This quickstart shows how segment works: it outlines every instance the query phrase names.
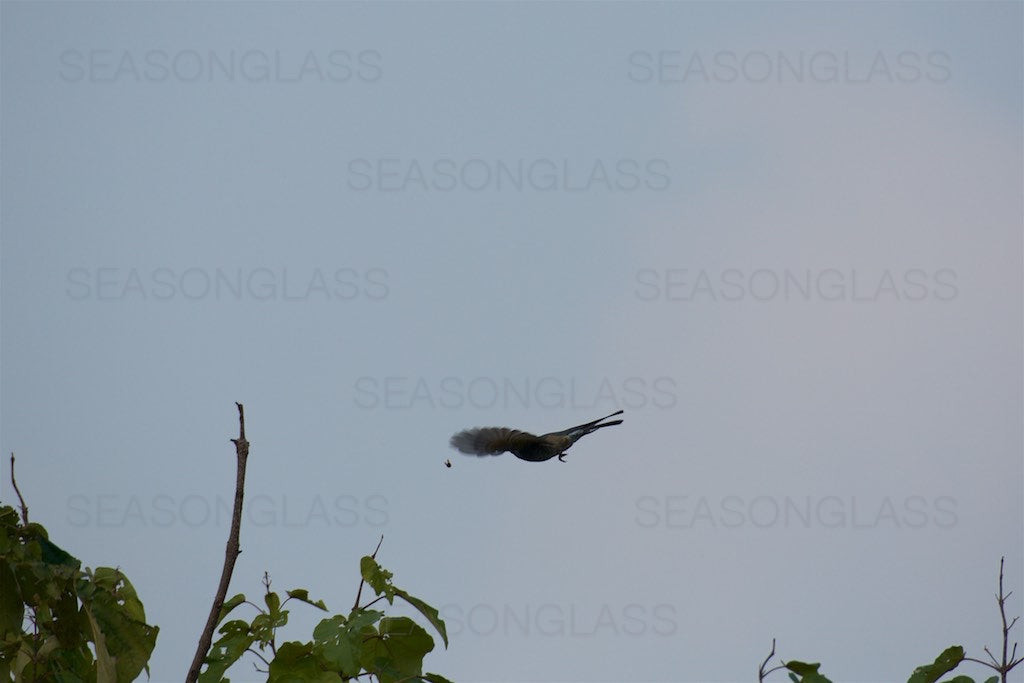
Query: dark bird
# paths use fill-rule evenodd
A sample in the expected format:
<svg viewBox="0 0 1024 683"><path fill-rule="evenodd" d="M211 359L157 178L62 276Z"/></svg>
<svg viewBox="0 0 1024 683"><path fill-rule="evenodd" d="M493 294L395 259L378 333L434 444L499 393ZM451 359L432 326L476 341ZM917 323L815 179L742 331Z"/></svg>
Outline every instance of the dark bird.
<svg viewBox="0 0 1024 683"><path fill-rule="evenodd" d="M605 417L567 429L538 436L519 430L501 427L489 427L468 429L451 436L450 445L465 454L478 455L497 455L507 451L524 460L532 462L546 461L556 456L563 462L566 450L582 437L604 427L622 424L622 419L604 422L609 418L622 414L623 409Z"/></svg>

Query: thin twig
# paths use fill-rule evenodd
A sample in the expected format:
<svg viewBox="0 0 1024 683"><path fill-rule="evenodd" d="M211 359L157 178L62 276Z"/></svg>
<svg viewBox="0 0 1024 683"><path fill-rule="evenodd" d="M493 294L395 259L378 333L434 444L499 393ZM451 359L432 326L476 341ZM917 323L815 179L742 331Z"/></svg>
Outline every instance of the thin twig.
<svg viewBox="0 0 1024 683"><path fill-rule="evenodd" d="M374 604L386 598L386 596L385 595L381 595L361 607L364 609L371 607Z"/></svg>
<svg viewBox="0 0 1024 683"><path fill-rule="evenodd" d="M770 660L774 656L776 647L776 641L773 637L771 650L759 667L759 681L763 681L766 675L765 668Z"/></svg>
<svg viewBox="0 0 1024 683"><path fill-rule="evenodd" d="M246 651L253 654L261 660L269 667L270 663L259 651L250 647Z"/></svg>
<svg viewBox="0 0 1024 683"><path fill-rule="evenodd" d="M1005 601L1008 596L1004 596L1003 582L1005 555L1000 559L1000 569L998 585L999 587L999 593L997 597L1001 616L1003 636L1002 649L1002 664L1004 671L1007 663L1007 656L1008 634L1010 626L1008 626L1005 611Z"/></svg>
<svg viewBox="0 0 1024 683"><path fill-rule="evenodd" d="M258 612L262 613L266 613L262 606L249 600L244 600L242 604L247 604L255 608Z"/></svg>
<svg viewBox="0 0 1024 683"><path fill-rule="evenodd" d="M10 461L10 468L12 484L20 502L21 514L23 526L28 524L28 508L17 485L15 477L15 456L12 451Z"/></svg>
<svg viewBox="0 0 1024 683"><path fill-rule="evenodd" d="M782 669L786 668L784 663L767 670L764 669L775 654L776 648L776 641L773 637L771 650L759 667L759 683L763 683L764 679L773 672Z"/></svg>
<svg viewBox="0 0 1024 683"><path fill-rule="evenodd" d="M962 661L976 663L992 669L998 672L999 670L997 665L989 662L968 656L965 656Z"/></svg>
<svg viewBox="0 0 1024 683"><path fill-rule="evenodd" d="M1005 604L1012 593L1004 593L1003 581L1005 557L1001 557L999 579L998 583L999 591L997 597L1002 623L1002 659L997 670L1000 672L1003 683L1006 683L1008 672L1023 660L1015 660L1017 642L1014 643L1012 652L1008 653L1009 645L1009 633L1017 621L1019 616L1007 623Z"/></svg>
<svg viewBox="0 0 1024 683"><path fill-rule="evenodd" d="M1013 592L1005 593L1003 585L1005 557L1000 559L1000 570L998 584L998 592L995 596L999 607L1002 624L1002 660L997 659L986 645L983 650L992 661L988 662L971 657L964 657L964 661L969 661L983 665L999 673L1002 683L1006 683L1009 672L1024 660L1024 657L1017 659L1016 654L1018 642L1014 642L1012 649L1009 653L1009 633L1020 617L1014 617L1011 621L1007 622L1005 607L1006 602Z"/></svg>
<svg viewBox="0 0 1024 683"><path fill-rule="evenodd" d="M219 584L206 625L201 635L194 658L186 678L186 683L196 683L202 665L211 646L213 636L227 593L236 560L241 551L239 544L240 529L243 505L245 472L249 450L249 443L245 438L244 406L236 402L239 415L239 438L230 440L235 444L237 465L235 499L231 527L225 553L225 560Z"/></svg>

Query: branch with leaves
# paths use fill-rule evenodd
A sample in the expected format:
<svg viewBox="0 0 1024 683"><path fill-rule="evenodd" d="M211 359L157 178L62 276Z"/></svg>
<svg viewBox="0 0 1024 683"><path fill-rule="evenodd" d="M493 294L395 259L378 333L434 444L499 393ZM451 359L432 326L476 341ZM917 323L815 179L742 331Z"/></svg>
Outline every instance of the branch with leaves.
<svg viewBox="0 0 1024 683"><path fill-rule="evenodd" d="M809 663L793 660L787 662L780 660L780 664L771 668L766 668L776 652L776 641L773 637L770 651L760 666L758 672L758 683L764 683L767 676L778 670L786 669L790 671L789 677L795 683L832 683L818 672L821 663Z"/></svg>
<svg viewBox="0 0 1024 683"><path fill-rule="evenodd" d="M381 683L410 683L414 681L449 683L440 675L422 672L423 657L434 649L434 640L425 629L408 617L387 617L382 610L370 608L384 599L391 605L397 596L419 611L440 635L447 648L448 642L446 627L437 610L392 583L392 573L382 568L376 561L383 537L372 555L363 557L360 563L360 580L355 602L348 614L336 614L322 620L314 629L312 640L305 642L293 641L277 644L277 631L288 623L289 610L284 608L291 600L325 612L329 609L322 600L313 600L306 589L287 590L284 599L271 589L270 576L264 572L263 607L251 601L242 593L226 599L228 587L238 554L245 471L249 448L245 435L244 407L237 403L239 413L240 437L232 440L236 446L237 466L235 506L221 579L209 618L187 678L188 683L219 683L227 680L224 675L248 652L258 660L257 670L266 674L268 683L295 681L353 680L365 677L374 678ZM224 621L231 612L245 604L257 611L253 619ZM377 597L361 606L364 585L373 590ZM214 630L221 636L213 641Z"/></svg>
<svg viewBox="0 0 1024 683"><path fill-rule="evenodd" d="M1010 631L1018 621L1018 616L1008 621L1006 615L1005 603L1012 593L1004 593L1003 581L1005 557L1000 559L997 600L1002 622L1002 659L996 659L987 646L983 648L991 662L965 656L964 648L958 645L947 648L932 663L916 667L907 683L935 683L943 676L954 669L963 662L967 661L983 665L996 671L999 675L988 678L983 683L1006 683L1009 672L1024 660L1016 657L1017 643L1009 647ZM768 675L780 669L788 669L790 679L795 683L830 683L832 682L818 671L820 664L816 663L810 664L794 660L787 662L780 660L780 665L766 669L776 650L776 642L773 637L771 651L758 669L758 683L763 683ZM973 679L965 675L959 675L942 683L975 683Z"/></svg>
<svg viewBox="0 0 1024 683"><path fill-rule="evenodd" d="M205 660L207 667L199 677L199 683L221 683L229 669L246 653L254 654L266 668L258 670L268 675L268 683L283 681L321 681L333 674L345 682L367 676L384 683L403 683L417 681L432 683L449 683L439 674L423 673L423 658L434 649L435 642L428 632L408 617L387 617L384 612L370 608L382 599L393 605L394 597L400 597L418 610L437 631L447 647L448 643L446 628L436 609L392 584L392 573L382 568L375 559L380 547L379 542L374 554L360 559L361 575L356 601L348 615L338 614L325 618L314 628L312 641L277 643L277 630L288 624L289 611L283 608L292 599L323 611L329 611L322 600L313 600L306 589L287 590L285 599L271 590L269 576L264 575L264 608L247 600L244 594L238 594L225 602L219 616L220 623L237 607L247 604L258 612L250 621L239 619L226 622L219 629L220 637ZM359 605L364 585L373 590L377 597L363 605Z"/></svg>
<svg viewBox="0 0 1024 683"><path fill-rule="evenodd" d="M14 478L14 454L11 458L11 478L20 503L20 515L12 506L0 505L0 680L30 681L89 680L99 683L116 683L133 680L147 668L160 629L146 623L143 605L127 577L118 569L108 567L82 568L81 562L49 539L49 534L42 525L28 522L28 507Z"/></svg>

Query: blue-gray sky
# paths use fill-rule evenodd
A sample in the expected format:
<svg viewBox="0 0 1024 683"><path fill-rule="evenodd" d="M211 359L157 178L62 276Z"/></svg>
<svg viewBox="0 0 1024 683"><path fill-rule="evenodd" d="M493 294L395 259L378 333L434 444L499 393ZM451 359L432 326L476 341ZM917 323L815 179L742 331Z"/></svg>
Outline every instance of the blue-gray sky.
<svg viewBox="0 0 1024 683"><path fill-rule="evenodd" d="M264 569L279 588L305 587L339 611L352 605L360 559L385 535L379 558L403 587L442 608L452 645L427 656L427 668L459 681L751 681L774 636L781 657L819 661L835 681L898 681L955 642L977 656L1000 635L993 594L1000 555L1006 555L1012 614L1021 614L1024 591L1022 440L1022 5L1018 3L110 4L5 2L2 6L2 348L0 448L18 453L18 479L35 519L86 565L119 565L134 582L159 633L151 680L182 679L220 574L234 475L235 400L245 403L251 444L243 548L231 588L257 597ZM543 433L622 409L626 423L578 442L565 463L460 456L446 442L465 426L506 425ZM320 616L297 608L287 637L303 637ZM259 680L246 662L231 680ZM6 471L0 497L12 500Z"/></svg>

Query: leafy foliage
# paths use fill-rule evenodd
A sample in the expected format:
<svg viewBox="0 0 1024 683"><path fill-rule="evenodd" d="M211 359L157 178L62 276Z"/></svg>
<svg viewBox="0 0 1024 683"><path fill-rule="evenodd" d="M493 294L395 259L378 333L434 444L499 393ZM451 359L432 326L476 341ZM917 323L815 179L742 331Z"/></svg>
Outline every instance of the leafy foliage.
<svg viewBox="0 0 1024 683"><path fill-rule="evenodd" d="M132 585L120 570L104 567L83 570L78 560L50 541L44 526L35 523L21 524L17 512L11 506L0 506L0 679L20 682L85 680L106 683L134 680L144 669L148 674L147 662L155 646L158 628L146 624L143 606Z"/></svg>
<svg viewBox="0 0 1024 683"><path fill-rule="evenodd" d="M965 658L964 649L960 646L953 646L948 648L939 655L933 663L917 667L909 678L907 683L935 683L945 674L957 667ZM789 671L789 678L795 683L831 683L831 681L819 672L820 663L806 663L794 660L782 664L779 668L783 668ZM947 680L941 683L975 683L974 679L963 674ZM998 683L1000 677L992 676L983 683ZM766 675L763 671L761 679Z"/></svg>
<svg viewBox="0 0 1024 683"><path fill-rule="evenodd" d="M392 584L392 573L382 568L372 556L365 556L360 563L362 581L379 596L365 605L357 605L347 614L335 614L321 620L315 628L310 642L292 641L277 645L275 639L276 630L287 624L289 611L282 608L292 599L327 612L324 601L310 599L305 589L288 591L284 600L270 589L270 581L265 578L264 608L248 602L242 593L226 601L220 613L221 622L236 608L244 603L252 605L258 612L250 622L240 619L228 621L219 628L220 638L215 642L206 658L206 667L199 677L200 683L219 683L228 681L224 674L248 651L253 652L267 664L268 683L321 683L343 681L369 674L382 683L397 683L401 681L427 681L431 683L448 683L444 677L422 671L424 656L434 649L434 640L424 628L408 617L386 617L384 612L369 607L383 598L391 605L396 595L417 609L438 632L447 647L446 628L436 609Z"/></svg>
<svg viewBox="0 0 1024 683"><path fill-rule="evenodd" d="M932 664L916 667L907 683L936 683L941 676L955 668L964 660L964 649L960 646L952 646L943 651ZM967 679L965 675L956 678Z"/></svg>
<svg viewBox="0 0 1024 683"><path fill-rule="evenodd" d="M1008 619L1005 608L1006 602L1012 593L1005 592L1003 582L1005 558L1001 558L999 574L997 599L1002 625L1002 659L997 659L986 646L983 651L988 655L989 661L967 657L963 647L958 645L952 646L943 651L932 663L916 667L908 680L908 683L938 683L940 678L956 668L965 661L986 666L1000 674L988 678L983 683L1005 683L1008 673L1024 661L1024 657L1017 657L1017 642L1013 643L1012 650L1009 646L1011 631L1016 624L1019 617ZM786 668L793 683L832 683L818 671L820 664L816 663L811 664L798 661L783 662L779 665L766 669L775 654L775 640L773 639L770 653L761 664L758 677L759 683L763 683L769 674ZM964 675L958 675L941 683L975 683L974 679Z"/></svg>

